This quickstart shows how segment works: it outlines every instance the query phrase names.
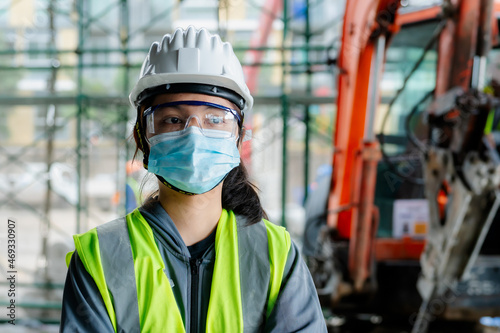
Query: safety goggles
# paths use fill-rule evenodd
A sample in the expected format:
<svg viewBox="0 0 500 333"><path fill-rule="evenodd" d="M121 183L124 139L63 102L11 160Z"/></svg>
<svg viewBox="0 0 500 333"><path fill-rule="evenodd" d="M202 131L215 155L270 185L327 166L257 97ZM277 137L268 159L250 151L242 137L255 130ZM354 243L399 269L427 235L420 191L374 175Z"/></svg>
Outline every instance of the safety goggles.
<svg viewBox="0 0 500 333"><path fill-rule="evenodd" d="M176 132L184 130L188 128L193 120L205 136L209 137L228 138L237 138L242 124L242 118L236 110L214 103L199 101L177 101L151 106L144 111L144 116L146 120L146 129L147 137L155 136L160 134ZM195 108L191 108L188 112L178 106L182 105L198 106Z"/></svg>

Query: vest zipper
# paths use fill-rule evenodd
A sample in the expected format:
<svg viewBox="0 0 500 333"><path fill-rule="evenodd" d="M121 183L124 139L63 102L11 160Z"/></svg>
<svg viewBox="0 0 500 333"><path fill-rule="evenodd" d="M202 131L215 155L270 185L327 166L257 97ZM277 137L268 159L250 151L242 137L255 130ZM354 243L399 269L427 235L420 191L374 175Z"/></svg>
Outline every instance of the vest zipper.
<svg viewBox="0 0 500 333"><path fill-rule="evenodd" d="M190 315L191 321L190 325L192 333L198 333L198 303L199 281L199 268L202 261L201 259L190 259L191 277L191 317Z"/></svg>

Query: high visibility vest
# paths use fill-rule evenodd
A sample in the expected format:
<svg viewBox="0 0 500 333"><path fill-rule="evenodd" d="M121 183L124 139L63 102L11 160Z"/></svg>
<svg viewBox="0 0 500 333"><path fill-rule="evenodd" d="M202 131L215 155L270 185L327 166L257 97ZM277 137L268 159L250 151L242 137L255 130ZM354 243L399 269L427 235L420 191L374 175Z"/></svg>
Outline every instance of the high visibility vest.
<svg viewBox="0 0 500 333"><path fill-rule="evenodd" d="M155 242L152 229L137 209L127 216L97 227L85 233L74 236L75 246L84 267L93 278L102 297L115 332L172 332L185 333L185 325L175 299L169 279L164 271L165 267L161 254ZM243 231L239 236L236 218L232 211L223 210L217 228L215 242L216 254L205 331L214 333L223 332L244 332L244 314L242 310L242 303L247 295L242 294L240 283L240 272L239 251L243 244L251 244L252 250L259 249L265 250L266 247L255 243L266 239ZM267 244L270 274L266 286L262 286L267 293L266 319L270 315L278 296L291 243L289 233L283 228L263 219L267 235ZM65 257L68 265L72 252ZM248 251L243 252L248 256Z"/></svg>

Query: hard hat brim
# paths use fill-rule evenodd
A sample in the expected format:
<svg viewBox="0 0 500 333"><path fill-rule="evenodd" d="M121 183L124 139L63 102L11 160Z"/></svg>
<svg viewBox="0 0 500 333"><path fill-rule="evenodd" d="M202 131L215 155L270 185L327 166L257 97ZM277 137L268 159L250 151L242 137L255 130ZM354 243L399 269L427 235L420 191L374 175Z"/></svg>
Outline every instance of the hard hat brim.
<svg viewBox="0 0 500 333"><path fill-rule="evenodd" d="M249 92L242 91L242 90L232 79L222 76L218 76L199 74L175 73L166 73L162 74L146 75L139 80L132 91L129 96L129 101L133 107L138 107L138 96L144 91L150 88L169 84L186 83L213 85L231 90L242 97L245 101L244 108L240 111L243 113L251 109L253 105L253 98ZM164 93L169 93L166 89Z"/></svg>

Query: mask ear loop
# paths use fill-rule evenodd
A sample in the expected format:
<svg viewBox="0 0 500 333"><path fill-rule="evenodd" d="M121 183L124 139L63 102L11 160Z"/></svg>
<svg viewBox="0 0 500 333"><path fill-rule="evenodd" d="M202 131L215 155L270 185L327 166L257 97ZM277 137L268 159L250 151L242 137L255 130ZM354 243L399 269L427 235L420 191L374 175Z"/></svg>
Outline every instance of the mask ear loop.
<svg viewBox="0 0 500 333"><path fill-rule="evenodd" d="M242 140L242 142L250 141L252 138L252 130L248 129L245 128L245 132L244 136Z"/></svg>

